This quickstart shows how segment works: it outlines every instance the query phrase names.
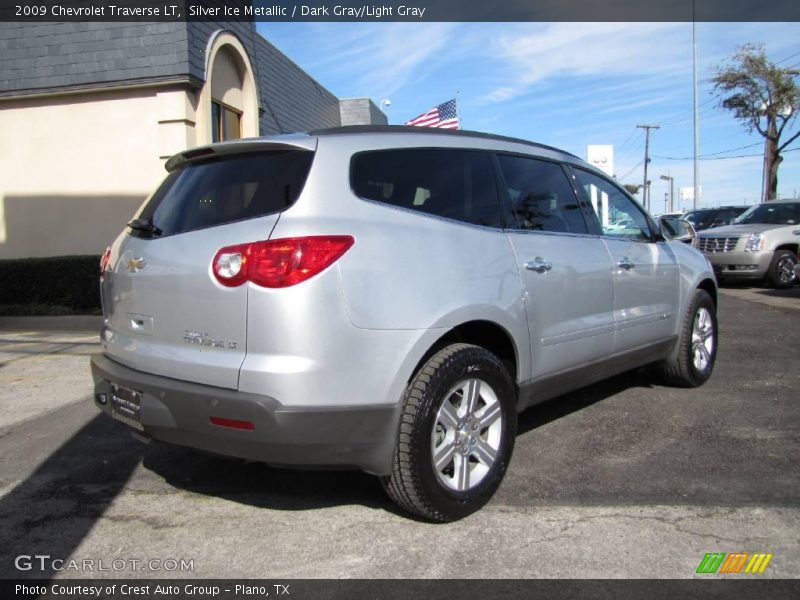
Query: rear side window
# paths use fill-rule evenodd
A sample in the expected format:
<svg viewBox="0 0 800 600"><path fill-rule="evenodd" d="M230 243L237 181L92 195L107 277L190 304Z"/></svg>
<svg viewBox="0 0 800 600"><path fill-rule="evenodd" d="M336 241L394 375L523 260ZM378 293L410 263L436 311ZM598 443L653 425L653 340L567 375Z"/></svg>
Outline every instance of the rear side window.
<svg viewBox="0 0 800 600"><path fill-rule="evenodd" d="M519 229L528 230L556 232L587 233L587 228L579 202L567 177L560 165L551 162L518 156L498 155L497 159L503 176L512 210Z"/></svg>
<svg viewBox="0 0 800 600"><path fill-rule="evenodd" d="M283 150L222 157L191 164L170 174L145 205L137 218L147 221L160 231L157 235L171 235L258 217L283 211L295 202L306 180L313 157L313 152L296 150ZM151 233L133 229L130 234L149 238Z"/></svg>
<svg viewBox="0 0 800 600"><path fill-rule="evenodd" d="M351 186L358 197L394 206L483 226L502 227L501 217L491 156L487 153L477 151L425 148L372 151L360 153L353 157L351 168Z"/></svg>

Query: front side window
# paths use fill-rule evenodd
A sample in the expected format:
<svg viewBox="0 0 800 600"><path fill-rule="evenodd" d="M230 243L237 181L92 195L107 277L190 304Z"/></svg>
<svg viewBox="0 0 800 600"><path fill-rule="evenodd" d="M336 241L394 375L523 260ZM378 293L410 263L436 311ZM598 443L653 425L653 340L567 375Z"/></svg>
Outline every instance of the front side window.
<svg viewBox="0 0 800 600"><path fill-rule="evenodd" d="M555 163L531 158L508 155L498 155L498 160L517 228L525 230L578 233L587 233L587 227L577 198L561 166Z"/></svg>
<svg viewBox="0 0 800 600"><path fill-rule="evenodd" d="M502 227L500 211L491 157L488 153L467 150L432 148L414 148L363 152L353 157L351 168L351 185L356 195L362 198L398 207L483 226Z"/></svg>
<svg viewBox="0 0 800 600"><path fill-rule="evenodd" d="M652 234L649 223L644 213L633 200L614 184L595 174L576 168L574 171L579 184L583 189L588 200L591 204L600 223L602 234L606 236L645 240L651 240Z"/></svg>

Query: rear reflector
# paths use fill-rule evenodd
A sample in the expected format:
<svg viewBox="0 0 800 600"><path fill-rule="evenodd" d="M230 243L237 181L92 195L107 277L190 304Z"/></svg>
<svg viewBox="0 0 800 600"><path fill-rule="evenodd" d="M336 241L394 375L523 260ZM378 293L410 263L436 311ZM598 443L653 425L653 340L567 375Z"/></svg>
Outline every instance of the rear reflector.
<svg viewBox="0 0 800 600"><path fill-rule="evenodd" d="M326 269L345 253L355 242L353 236L313 236L277 239L225 247L219 250L214 257L212 264L212 270L218 282L227 287L236 287L248 281L265 288L282 288L292 286L311 278Z"/></svg>
<svg viewBox="0 0 800 600"><path fill-rule="evenodd" d="M245 421L212 416L210 418L210 423L218 426L251 431L255 429L255 424L250 421Z"/></svg>

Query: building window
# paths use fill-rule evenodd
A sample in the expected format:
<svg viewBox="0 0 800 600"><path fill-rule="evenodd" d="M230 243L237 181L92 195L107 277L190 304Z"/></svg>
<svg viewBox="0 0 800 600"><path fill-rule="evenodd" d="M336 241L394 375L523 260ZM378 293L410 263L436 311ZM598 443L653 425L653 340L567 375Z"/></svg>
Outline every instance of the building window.
<svg viewBox="0 0 800 600"><path fill-rule="evenodd" d="M215 142L238 139L242 138L241 127L241 123L242 113L228 106L216 101L212 101L212 141Z"/></svg>

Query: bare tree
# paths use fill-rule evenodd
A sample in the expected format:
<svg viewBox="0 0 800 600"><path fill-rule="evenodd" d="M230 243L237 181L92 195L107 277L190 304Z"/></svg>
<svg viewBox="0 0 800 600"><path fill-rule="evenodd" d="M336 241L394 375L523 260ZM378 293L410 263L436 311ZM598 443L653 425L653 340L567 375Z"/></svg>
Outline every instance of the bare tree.
<svg viewBox="0 0 800 600"><path fill-rule="evenodd" d="M791 68L782 68L768 60L762 45L747 44L738 48L727 64L716 66L713 81L716 93L721 99L721 106L733 112L735 117L751 132L755 130L765 138L765 166L767 182L761 201L775 200L777 196L778 169L783 159L781 153L800 135L800 131L788 135L800 107L800 91L796 79L800 72ZM789 139L780 140L785 133Z"/></svg>

